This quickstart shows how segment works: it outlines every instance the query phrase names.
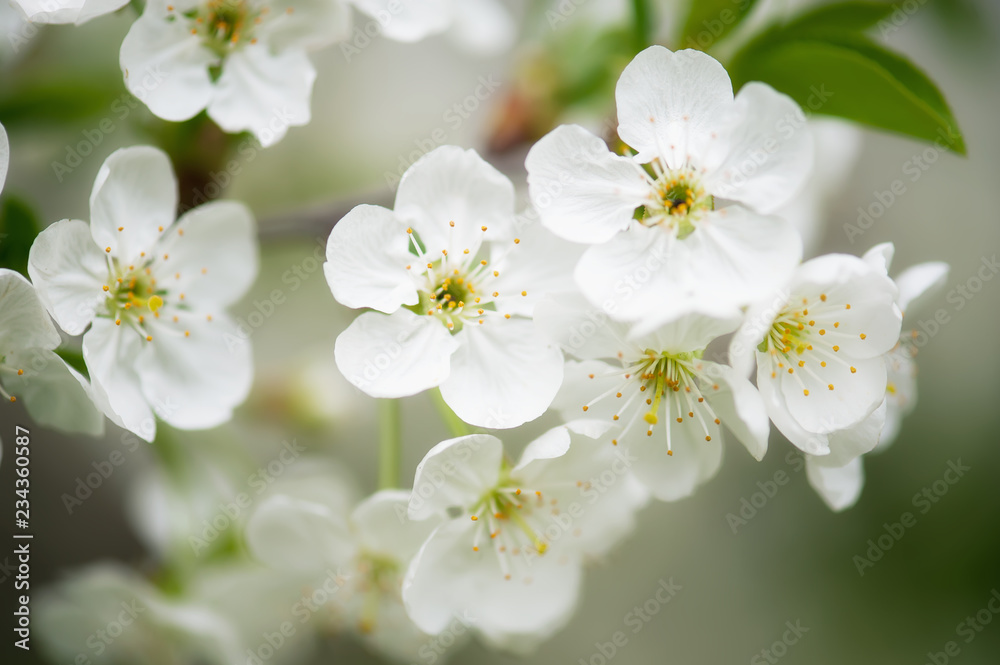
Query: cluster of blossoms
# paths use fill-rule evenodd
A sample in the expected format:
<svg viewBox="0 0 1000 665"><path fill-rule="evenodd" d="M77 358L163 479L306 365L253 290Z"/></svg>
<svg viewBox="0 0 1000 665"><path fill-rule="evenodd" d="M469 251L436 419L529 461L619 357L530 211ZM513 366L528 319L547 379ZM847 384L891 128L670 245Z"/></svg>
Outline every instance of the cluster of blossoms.
<svg viewBox="0 0 1000 665"><path fill-rule="evenodd" d="M387 488L363 500L347 497L320 465L258 502L244 525L246 547L281 592L258 592L284 608L287 590L321 584L329 601L316 608L332 627L352 629L373 648L395 659L410 658L437 636L475 633L491 647L526 653L566 624L576 606L586 565L607 555L633 528L635 513L651 499L674 502L689 496L720 469L726 431L759 460L767 453L771 424L805 455L809 482L833 510L856 503L863 484L862 456L890 443L915 399L913 346L902 317L947 277L947 265L926 263L889 278L892 245L878 245L862 257L832 254L806 260L793 206L816 160L812 135L796 102L762 83L749 83L735 95L724 67L704 53L653 47L638 54L621 75L617 89L619 150L578 125L560 126L534 145L526 158L529 207L518 214L514 184L473 151L445 145L420 158L401 178L393 208L359 205L334 226L326 247L325 277L337 302L362 311L336 339L335 358L342 375L368 396L390 400L435 390L452 414L468 425L493 430L516 428L554 410L563 423L533 440L515 461L496 436L478 431L434 445L417 467L411 490ZM212 202L177 217L177 183L167 156L155 148L135 147L112 153L98 174L90 200L90 222L67 219L45 228L29 251L28 279L0 270L0 395L24 401L33 418L56 427L98 434L106 417L151 442L159 419L177 429L204 429L226 422L251 389L250 346L227 344L237 328L225 311L250 288L258 269L254 219L244 205ZM250 130L266 145L307 120L314 73L306 52L346 39L352 29L349 6L338 0L208 0L174 4L150 0L121 47L121 63L128 88L166 120L189 119L204 109L226 131ZM78 596L142 597L152 633L135 632L136 650L179 631L191 639L177 648L217 663L243 659L240 636L210 607L227 594L218 578L189 599L170 598L119 571L96 568L51 603L55 617L67 617ZM491 2L354 0L392 38L409 41L463 24L501 11ZM79 23L122 5L91 0L54 10L17 0L30 17ZM55 353L63 340L53 323L80 340L86 378ZM6 171L7 140L0 129L0 183Z"/></svg>
<svg viewBox="0 0 1000 665"><path fill-rule="evenodd" d="M148 0L120 47L120 64L126 87L158 117L171 121L187 121L203 111L223 130L230 133L250 131L264 148L282 139L289 128L310 123L310 102L316 71L308 54L340 42L346 55L359 49L350 42L373 31L352 26L351 6L368 17L379 33L390 39L409 43L446 31L468 50L488 54L509 49L516 33L513 20L499 0L169 0ZM30 22L80 24L128 5L125 0L12 0Z"/></svg>

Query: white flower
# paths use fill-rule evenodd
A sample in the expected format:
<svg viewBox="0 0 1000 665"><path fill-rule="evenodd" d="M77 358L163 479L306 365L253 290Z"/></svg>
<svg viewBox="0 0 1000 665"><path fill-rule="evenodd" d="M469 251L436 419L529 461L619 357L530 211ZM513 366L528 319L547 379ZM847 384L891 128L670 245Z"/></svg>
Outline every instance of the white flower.
<svg viewBox="0 0 1000 665"><path fill-rule="evenodd" d="M943 288L948 277L949 267L946 263L934 261L914 265L900 273L894 280L898 289L896 304L902 313L902 331L898 343L885 355L888 378L886 396L886 416L877 451L882 451L892 443L898 434L902 419L915 408L917 397L916 375L917 369L914 359L918 351L916 340L919 334L914 329L915 324L913 312L918 311L925 302ZM894 249L891 243L884 243L874 247L862 257L875 267L887 273L893 257Z"/></svg>
<svg viewBox="0 0 1000 665"><path fill-rule="evenodd" d="M97 564L74 573L65 580L42 591L32 609L37 621L43 649L56 662L74 662L83 653L100 654L101 662L125 664L159 662L166 663L201 662L213 665L228 665L244 661L234 626L219 614L187 599L168 596L123 566L108 564Z"/></svg>
<svg viewBox="0 0 1000 665"><path fill-rule="evenodd" d="M307 124L311 118L309 104L316 73L306 51L322 48L348 35L350 24L349 10L342 0L149 0L141 17L132 25L121 46L120 63L128 90L145 102L154 114L169 121L188 120L204 109L225 132L251 131L265 148L281 139L289 127Z"/></svg>
<svg viewBox="0 0 1000 665"><path fill-rule="evenodd" d="M697 486L711 478L720 467L722 452L720 429L724 424L758 461L766 454L769 425L763 402L750 382L730 367L702 359L703 350L714 338L734 331L740 320L720 320L692 314L636 339L627 339L627 325L613 322L578 296L543 302L536 312L536 324L582 362L568 361L563 389L553 403L566 419L587 416L615 422L618 426L604 438L624 448L639 460L632 473L660 500L676 500L691 495Z"/></svg>
<svg viewBox="0 0 1000 665"><path fill-rule="evenodd" d="M51 24L65 24L72 23L79 25L92 19L115 11L128 4L128 0L12 0L11 4L15 4L23 13L26 19L34 23Z"/></svg>
<svg viewBox="0 0 1000 665"><path fill-rule="evenodd" d="M254 511L247 524L247 543L253 555L273 568L280 575L298 580L324 580L327 602L322 609L333 627L347 626L376 651L398 660L411 659L431 637L418 629L407 615L402 603L401 588L404 572L411 559L437 524L438 520L410 521L406 515L410 492L398 490L379 491L348 511L333 487L333 483L308 482L269 496Z"/></svg>
<svg viewBox="0 0 1000 665"><path fill-rule="evenodd" d="M472 435L444 441L433 448L417 467L409 508L410 519L421 520L452 516L432 533L411 564L403 584L403 599L412 621L429 633L438 633L456 619L464 616L490 645L519 653L530 651L568 621L577 603L584 557L605 555L633 526L633 510L646 499L629 473L636 461L609 445L596 441L607 430L608 424L578 421L549 431L528 445L516 466L506 462L501 441L489 435Z"/></svg>
<svg viewBox="0 0 1000 665"><path fill-rule="evenodd" d="M576 258L572 250L535 223L521 238L515 228L513 188L510 181L473 152L446 145L424 156L402 176L393 211L369 204L356 207L335 225L328 241L325 275L335 298L344 306L378 310L361 314L336 340L336 361L342 374L371 397L398 398L438 386L447 404L467 423L490 428L511 428L542 415L555 395L562 378L562 361L559 349L536 338L529 315L541 294L568 278L562 266Z"/></svg>
<svg viewBox="0 0 1000 665"><path fill-rule="evenodd" d="M352 4L365 14L377 20L385 37L400 42L416 42L434 34L446 33L454 42L467 51L483 55L491 55L503 52L512 46L517 35L517 27L511 15L500 0L351 0Z"/></svg>
<svg viewBox="0 0 1000 665"><path fill-rule="evenodd" d="M778 294L773 301L752 307L729 349L734 366L748 374L756 355L757 385L773 424L794 444L810 455L832 455L840 467L876 445L881 424L873 424L886 390L886 371L883 355L898 342L901 314L895 305L896 287L885 275L855 256L830 254L805 262L797 269L786 290Z"/></svg>
<svg viewBox="0 0 1000 665"><path fill-rule="evenodd" d="M244 294L257 275L257 249L253 217L243 205L227 201L211 203L187 212L175 223L178 187L166 154L151 147L133 147L114 152L101 167L90 199L91 223L69 219L51 225L38 236L30 250L28 270L42 302L59 325L70 335L83 334L83 352L97 403L113 421L151 442L156 432L153 413L180 430L209 428L225 422L250 389L252 367L249 344L227 345L226 336L235 334L235 324L223 310Z"/></svg>
<svg viewBox="0 0 1000 665"><path fill-rule="evenodd" d="M39 424L70 432L80 432L95 436L101 435L104 430L103 416L94 406L87 381L53 351L61 344L61 338L30 283L19 274L7 269L0 269L0 394L5 400L23 402L28 414Z"/></svg>
<svg viewBox="0 0 1000 665"><path fill-rule="evenodd" d="M734 99L729 77L720 64L702 52L685 50L674 53L655 45L638 54L623 72L617 84L618 136L638 154L628 158L611 153L602 140L578 126L561 126L539 141L525 159L531 197L547 227L561 237L590 245L574 273L580 289L594 305L615 302L614 317L643 323L639 334L691 311L724 318L782 284L801 259L801 242L791 222L768 216L795 195L809 172L813 153L809 132L795 129L802 112L792 100L762 83L748 83ZM736 204L719 208L724 199Z"/></svg>

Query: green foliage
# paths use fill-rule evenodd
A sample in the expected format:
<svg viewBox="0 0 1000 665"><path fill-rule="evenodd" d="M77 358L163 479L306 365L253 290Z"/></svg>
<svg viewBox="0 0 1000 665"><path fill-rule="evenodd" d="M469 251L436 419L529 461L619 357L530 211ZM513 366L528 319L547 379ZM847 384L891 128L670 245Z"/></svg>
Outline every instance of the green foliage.
<svg viewBox="0 0 1000 665"><path fill-rule="evenodd" d="M28 204L17 197L7 195L0 206L0 267L8 268L27 276L28 253L33 242L39 231L39 227L36 215Z"/></svg>
<svg viewBox="0 0 1000 665"><path fill-rule="evenodd" d="M772 26L750 42L733 57L728 67L736 88L751 80L762 81L791 96L807 111L839 117L940 145L959 154L966 154L966 147L956 120L938 87L909 60L870 39L863 33L893 13L893 7L882 3L848 2L828 6L805 13L782 25Z"/></svg>
<svg viewBox="0 0 1000 665"><path fill-rule="evenodd" d="M757 0L691 0L679 39L678 48L697 48L704 51L712 44L726 37L749 13Z"/></svg>

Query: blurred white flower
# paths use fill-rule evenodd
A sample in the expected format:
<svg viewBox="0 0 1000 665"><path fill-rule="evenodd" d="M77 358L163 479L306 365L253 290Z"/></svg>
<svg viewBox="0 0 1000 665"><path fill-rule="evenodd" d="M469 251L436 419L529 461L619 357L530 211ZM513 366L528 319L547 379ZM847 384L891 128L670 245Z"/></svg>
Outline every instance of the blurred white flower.
<svg viewBox="0 0 1000 665"><path fill-rule="evenodd" d="M730 367L702 359L703 350L713 339L737 329L740 319L723 320L690 314L637 339L626 339L627 325L610 321L578 296L543 302L536 312L537 326L582 362L568 361L563 388L554 403L565 419L588 417L609 420L619 425L606 436L615 446L620 444L639 460L633 472L660 500L676 500L691 495L697 486L711 478L721 465L720 425L725 425L758 461L766 453L769 424L763 402L751 382Z"/></svg>
<svg viewBox="0 0 1000 665"><path fill-rule="evenodd" d="M886 389L885 355L898 341L901 317L895 304L896 288L889 278L860 258L832 253L806 262L798 268L788 286L771 300L751 307L745 321L730 343L730 356L735 367L748 375L756 355L757 385L773 424L794 444L810 455L830 456L840 466L876 446L884 412L879 411Z"/></svg>
<svg viewBox="0 0 1000 665"><path fill-rule="evenodd" d="M26 19L34 23L53 24L65 24L72 23L79 25L99 16L113 12L128 4L128 0L11 0L11 4L17 6L23 13Z"/></svg>
<svg viewBox="0 0 1000 665"><path fill-rule="evenodd" d="M22 401L31 418L42 425L69 432L79 432L99 437L104 431L104 416L95 408L87 381L53 351L61 344L61 338L30 283L18 273L7 269L0 269L0 395L10 401Z"/></svg>
<svg viewBox="0 0 1000 665"><path fill-rule="evenodd" d="M125 567L112 564L97 564L80 570L40 593L33 608L43 649L56 662L79 662L80 656L91 656L100 662L127 665L178 665L195 662L217 665L229 665L243 661L235 627L219 614L189 599L168 596Z"/></svg>
<svg viewBox="0 0 1000 665"><path fill-rule="evenodd" d="M630 473L636 461L619 449L598 441L610 424L576 420L546 433L528 445L516 466L505 461L502 441L490 435L472 435L444 441L434 447L417 467L408 513L413 520L449 518L431 534L409 567L403 586L403 599L412 620L428 633L439 633L456 620L463 617L491 646L525 654L567 623L577 603L583 562L588 556L603 556L633 528L633 511L647 498Z"/></svg>
<svg viewBox="0 0 1000 665"><path fill-rule="evenodd" d="M357 9L376 20L380 25L382 35L391 40L402 42L415 42L436 34L446 33L458 46L470 52L481 55L492 55L501 53L512 47L517 36L517 26L509 11L500 0L349 0Z"/></svg>
<svg viewBox="0 0 1000 665"><path fill-rule="evenodd" d="M246 539L252 554L296 585L322 582L324 601L322 611L333 628L348 627L376 652L400 661L411 659L429 638L409 619L402 604L401 591L403 575L410 560L440 520L410 521L406 515L410 492L397 490L383 490L367 498L351 510L332 488L338 483L335 477L322 484L318 474L311 482L289 487L266 498L252 514L247 524Z"/></svg>
<svg viewBox="0 0 1000 665"><path fill-rule="evenodd" d="M398 398L439 386L445 401L463 421L482 427L509 428L537 418L547 409L562 380L562 356L557 347L536 338L530 316L538 297L568 281L568 266L577 255L537 224L515 239L514 190L509 180L472 151L444 145L419 160L401 178L393 211L369 204L356 207L334 226L327 245L326 277L335 298L344 306L378 310L361 314L337 339L335 352L338 368L351 382L372 397Z"/></svg>
<svg viewBox="0 0 1000 665"><path fill-rule="evenodd" d="M128 90L145 102L154 114L169 121L188 120L204 109L225 132L251 131L265 148L283 138L289 126L300 126L310 122L310 98L316 72L306 52L325 47L349 35L350 17L346 3L338 0L149 0L143 13L128 32L121 47L120 63Z"/></svg>
<svg viewBox="0 0 1000 665"><path fill-rule="evenodd" d="M526 159L530 195L545 225L557 235L576 242L592 244L578 264L575 275L579 287L593 304L614 303L613 317L642 323L642 333L691 311L724 317L783 284L801 258L801 242L792 223L770 215L796 194L810 171L812 156L811 135L795 123L803 117L795 102L762 83L748 83L734 99L729 76L719 63L703 52L688 50L673 52L655 45L638 54L623 72L617 84L618 134L637 153L632 157L617 156L597 137L578 126L560 126L533 146ZM719 209L723 199L737 203Z"/></svg>
<svg viewBox="0 0 1000 665"><path fill-rule="evenodd" d="M235 324L223 310L247 291L258 271L257 246L253 217L243 205L227 201L210 203L187 212L175 223L177 184L167 155L151 147L133 147L114 152L101 167L90 199L91 223L67 219L49 226L36 239L30 251L28 269L43 304L63 330L72 335L83 334L83 352L98 406L116 423L151 442L155 435L154 414L178 429L205 429L227 421L249 392L252 376L251 348L246 344L227 344L227 335L235 339Z"/></svg>

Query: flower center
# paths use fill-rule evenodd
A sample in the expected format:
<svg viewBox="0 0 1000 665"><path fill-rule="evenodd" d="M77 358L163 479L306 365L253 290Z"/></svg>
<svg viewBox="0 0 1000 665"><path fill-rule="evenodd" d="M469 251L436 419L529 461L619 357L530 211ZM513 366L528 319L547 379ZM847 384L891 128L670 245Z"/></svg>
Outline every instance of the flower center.
<svg viewBox="0 0 1000 665"><path fill-rule="evenodd" d="M210 0L182 14L190 22L190 34L200 36L204 45L220 57L224 57L230 52L248 43L253 44L258 41L254 36L255 28L266 18L270 11L269 6L259 7L254 3L247 0ZM168 20L176 20L173 7L168 5ZM289 7L285 12L290 14L293 10Z"/></svg>
<svg viewBox="0 0 1000 665"><path fill-rule="evenodd" d="M383 595L390 594L399 595L400 575L399 565L397 561L381 554L370 552L362 552L357 556L356 564L359 577L358 588L364 595L363 604L358 622L359 631L366 634L373 632L377 624L380 599Z"/></svg>
<svg viewBox="0 0 1000 665"><path fill-rule="evenodd" d="M830 363L849 368L852 375L858 370L842 357L840 343L845 339L857 337L864 341L867 336L864 332L847 330L841 323L841 315L852 308L850 303L833 303L825 293L812 298L804 297L786 306L774 321L766 336L757 347L758 351L769 354L772 380L785 373L797 381L805 396L810 396L810 387L824 387L830 391L835 390L835 384L822 378Z"/></svg>
<svg viewBox="0 0 1000 665"><path fill-rule="evenodd" d="M107 297L105 303L107 314L118 325L125 323L134 328L150 342L152 338L143 329L145 318L151 314L158 319L160 310L164 305L168 291L157 285L157 280L152 275L151 260L140 266L132 265L124 266L115 259L110 262L109 283L103 287Z"/></svg>
<svg viewBox="0 0 1000 665"><path fill-rule="evenodd" d="M644 214L639 221L648 226L659 226L676 233L678 239L684 239L695 231L697 223L706 212L712 210L714 205L713 198L707 194L696 178L694 170L690 169L664 170L656 160L649 165L655 178L648 202L644 205Z"/></svg>
<svg viewBox="0 0 1000 665"><path fill-rule="evenodd" d="M658 352L648 349L639 356L625 361L619 353L623 368L613 372L620 378L613 388L599 395L582 407L584 412L613 395L616 401L613 421L625 420L625 424L617 439L611 440L615 446L641 421L646 429L646 434L651 437L662 415L665 419L665 433L669 455L673 455L671 437L671 417L680 425L687 419L697 423L706 441L712 441L713 426L721 423L705 398L700 385L710 383L702 378L701 351L678 353ZM718 390L718 385L712 383L713 390Z"/></svg>

